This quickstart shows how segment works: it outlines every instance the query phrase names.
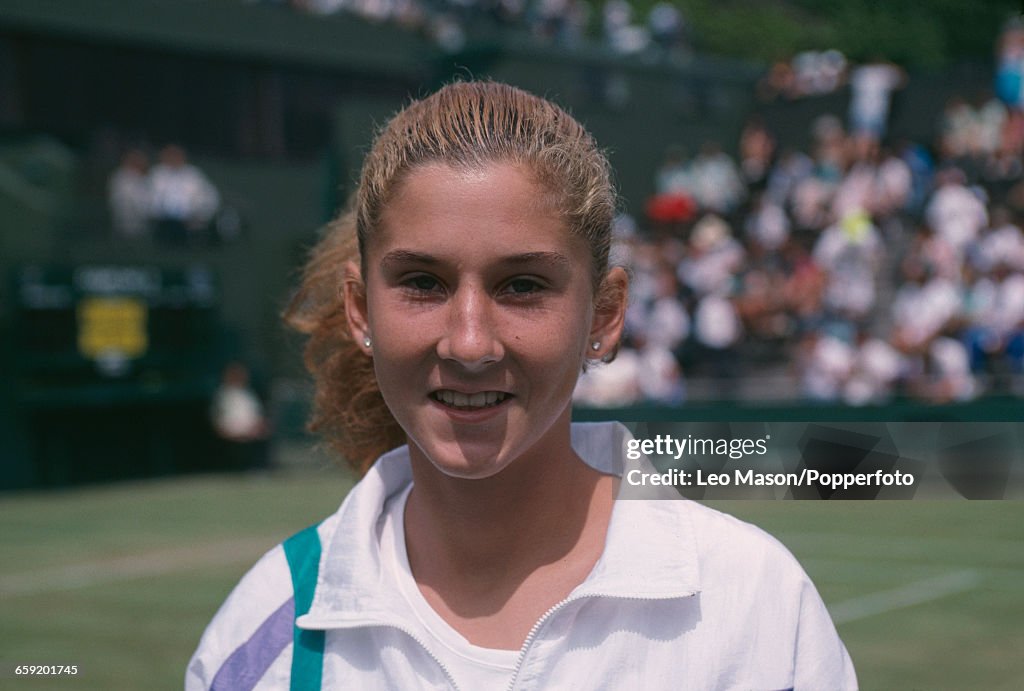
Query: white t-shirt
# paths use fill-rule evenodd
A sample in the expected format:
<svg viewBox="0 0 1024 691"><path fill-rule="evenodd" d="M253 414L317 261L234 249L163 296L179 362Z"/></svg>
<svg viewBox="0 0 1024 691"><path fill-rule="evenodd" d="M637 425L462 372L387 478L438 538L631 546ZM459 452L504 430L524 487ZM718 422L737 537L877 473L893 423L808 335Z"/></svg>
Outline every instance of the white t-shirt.
<svg viewBox="0 0 1024 691"><path fill-rule="evenodd" d="M976 238L981 229L987 225L988 217L984 202L971 190L961 185L945 185L936 191L929 202L925 211L926 219L938 235L943 238L960 251Z"/></svg>
<svg viewBox="0 0 1024 691"><path fill-rule="evenodd" d="M887 117L891 92L899 85L900 73L895 67L883 64L873 64L859 67L852 71L851 82L852 94L850 110L858 117L866 119L882 118Z"/></svg>
<svg viewBox="0 0 1024 691"><path fill-rule="evenodd" d="M386 505L381 541L381 553L385 560L383 564L385 571L396 580L398 590L429 636L428 645L440 655L442 662L462 689L498 689L507 688L515 671L519 650L492 649L473 645L441 617L426 601L415 582L408 559L404 529L404 511L412 485L408 487Z"/></svg>
<svg viewBox="0 0 1024 691"><path fill-rule="evenodd" d="M227 439L244 439L258 437L264 422L263 408L257 396L250 390L245 387L233 385L223 385L216 392L212 408L213 423L218 433Z"/></svg>
<svg viewBox="0 0 1024 691"><path fill-rule="evenodd" d="M728 298L722 295L712 294L706 296L699 302L695 312L695 331L697 339L704 345L716 349L729 348L737 343L742 335L742 327L733 304Z"/></svg>

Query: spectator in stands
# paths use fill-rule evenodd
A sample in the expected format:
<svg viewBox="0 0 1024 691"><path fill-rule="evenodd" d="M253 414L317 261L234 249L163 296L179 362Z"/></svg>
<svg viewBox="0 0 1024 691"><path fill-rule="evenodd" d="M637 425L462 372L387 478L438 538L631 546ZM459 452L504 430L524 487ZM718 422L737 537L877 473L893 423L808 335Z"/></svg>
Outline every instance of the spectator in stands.
<svg viewBox="0 0 1024 691"><path fill-rule="evenodd" d="M775 152L775 139L760 117L752 116L747 121L741 134L739 147L740 155L740 165L745 185L754 190L762 190L767 183L767 177Z"/></svg>
<svg viewBox="0 0 1024 691"><path fill-rule="evenodd" d="M785 302L788 314L795 320L795 333L804 333L818 328L825 318L824 295L827 278L826 274L801 245L795 242L791 242L784 247L784 267L787 278L784 287Z"/></svg>
<svg viewBox="0 0 1024 691"><path fill-rule="evenodd" d="M708 141L703 145L699 154L692 162L690 169L690 178L695 198L702 210L726 216L735 210L746 195L746 190L738 168L732 158L722 150L718 142Z"/></svg>
<svg viewBox="0 0 1024 691"><path fill-rule="evenodd" d="M874 60L853 69L850 76L851 98L849 113L850 130L855 138L863 138L878 142L885 136L888 124L892 92L904 86L907 80L906 73L898 66L877 56Z"/></svg>
<svg viewBox="0 0 1024 691"><path fill-rule="evenodd" d="M982 271L989 271L1002 261L1014 271L1024 272L1024 234L1019 226L1013 222L1011 213L1007 207L1001 205L993 208L991 228L985 231L970 252L970 259L973 266Z"/></svg>
<svg viewBox="0 0 1024 691"><path fill-rule="evenodd" d="M816 166L816 174L825 181L837 185L848 165L851 149L850 142L839 118L831 114L826 114L815 119L812 125L813 145L813 153Z"/></svg>
<svg viewBox="0 0 1024 691"><path fill-rule="evenodd" d="M1016 109L1024 109L1024 22L1019 18L1013 18L1004 28L999 38L997 49L997 65L995 77L996 92L1005 104Z"/></svg>
<svg viewBox="0 0 1024 691"><path fill-rule="evenodd" d="M762 266L753 266L746 271L742 277L735 303L738 315L741 319L745 332L754 338L766 342L774 341L787 337L793 330L792 320L787 313L785 290L786 279L781 270L767 266L765 261Z"/></svg>
<svg viewBox="0 0 1024 691"><path fill-rule="evenodd" d="M844 173L835 189L831 204L831 218L842 219L858 213L874 214L875 208L877 169L876 165L877 145L869 142L855 148L854 159Z"/></svg>
<svg viewBox="0 0 1024 691"><path fill-rule="evenodd" d="M927 224L923 224L917 230L902 260L901 268L904 272L904 284L917 282L907 277L918 272L918 267L923 267L924 272L930 276L940 277L948 280L955 286L960 286L963 270L963 254L942 237L936 234Z"/></svg>
<svg viewBox="0 0 1024 691"><path fill-rule="evenodd" d="M663 264L657 268L654 278L654 292L650 299L636 307L644 312L642 317L633 322L644 325L632 335L641 337L646 345L660 347L669 352L678 352L689 334L690 326L690 319L679 297L679 289L674 272L671 267Z"/></svg>
<svg viewBox="0 0 1024 691"><path fill-rule="evenodd" d="M875 336L871 336L866 329L861 329L858 334L851 370L843 388L843 401L849 405L875 405L885 403L891 399L898 383L906 375L907 365L906 359L888 340Z"/></svg>
<svg viewBox="0 0 1024 691"><path fill-rule="evenodd" d="M674 353L662 345L646 342L642 339L634 339L638 349L636 383L640 398L645 402L668 406L679 405L684 402L686 394L685 384L679 362Z"/></svg>
<svg viewBox="0 0 1024 691"><path fill-rule="evenodd" d="M646 28L633 23L633 7L625 0L609 0L603 5L602 14L602 21L604 36L609 46L618 53L631 54L643 51L648 45L650 41L650 36Z"/></svg>
<svg viewBox="0 0 1024 691"><path fill-rule="evenodd" d="M692 176L687 164L685 151L681 146L673 145L666 148L662 165L658 169L655 176L655 188L656 194L679 194L692 195Z"/></svg>
<svg viewBox="0 0 1024 691"><path fill-rule="evenodd" d="M910 382L911 390L917 397L932 403L939 404L972 400L978 393L978 384L970 369L968 352L964 345L955 339L945 336L934 339L929 346L924 360L915 378Z"/></svg>
<svg viewBox="0 0 1024 691"><path fill-rule="evenodd" d="M755 197L744 223L744 232L748 242L752 248L760 252L778 252L788 242L791 226L789 218L782 207L770 199L768 195L762 193Z"/></svg>
<svg viewBox="0 0 1024 691"><path fill-rule="evenodd" d="M686 225L692 221L697 212L697 203L694 197L692 175L685 157L685 151L679 146L673 145L666 149L664 160L655 175L655 194L646 201L645 210L647 217L660 235L682 237Z"/></svg>
<svg viewBox="0 0 1024 691"><path fill-rule="evenodd" d="M911 174L911 190L906 209L913 215L919 215L931 190L934 174L934 160L929 149L919 143L904 139L897 144L896 152L900 160L905 163Z"/></svg>
<svg viewBox="0 0 1024 691"><path fill-rule="evenodd" d="M1016 373L1024 372L1024 272L1014 271L1009 258L998 257L993 263L991 270L983 273L971 287L968 300L970 326L965 330L963 339L970 359L970 368L976 372L1005 364Z"/></svg>
<svg viewBox="0 0 1024 691"><path fill-rule="evenodd" d="M268 461L266 441L271 430L262 404L250 385L250 373L246 366L238 362L231 362L223 370L221 383L214 395L211 407L211 420L215 431L222 444L222 451L225 455L228 466L234 469L248 469L265 467Z"/></svg>
<svg viewBox="0 0 1024 691"><path fill-rule="evenodd" d="M788 60L776 60L757 84L757 97L763 101L771 101L778 98L793 99L799 96L796 86L796 80L793 68Z"/></svg>
<svg viewBox="0 0 1024 691"><path fill-rule="evenodd" d="M952 96L947 100L940 120L939 141L941 154L944 159L964 164L970 152L974 115L970 105L965 98L957 94Z"/></svg>
<svg viewBox="0 0 1024 691"><path fill-rule="evenodd" d="M862 211L853 211L825 230L814 247L813 255L816 263L825 270L828 278L825 296L825 305L833 315L857 324L863 323L870 315L875 305L877 273L884 255L884 245L881 237L868 215Z"/></svg>
<svg viewBox="0 0 1024 691"><path fill-rule="evenodd" d="M800 374L801 390L804 397L812 401L821 402L834 402L840 400L844 388L853 368L856 354L853 348L841 338L822 331L812 330L807 332L801 341L797 363Z"/></svg>
<svg viewBox="0 0 1024 691"><path fill-rule="evenodd" d="M732 236L728 223L716 216L709 213L696 224L685 252L675 263L680 284L694 296L693 328L694 342L703 362L707 364L709 373L722 380L731 380L736 373L737 346L742 336L742 326L732 298L734 283L744 260L744 249ZM673 330L678 336L677 344L689 331L689 323L678 310L671 320L665 316L672 313L666 306L665 300L674 285L664 272L656 273L655 304L659 304L659 319L686 329ZM666 241L660 250L661 256L672 259L671 241ZM655 338L655 329L640 331Z"/></svg>
<svg viewBox="0 0 1024 691"><path fill-rule="evenodd" d="M894 343L902 352L919 355L927 351L933 341L951 327L961 314L963 299L956 283L950 278L935 274L931 267L918 260L910 259L903 264L904 282L897 291L892 304L891 321L895 326Z"/></svg>
<svg viewBox="0 0 1024 691"><path fill-rule="evenodd" d="M811 96L830 93L839 87L845 81L847 64L844 56L839 51L832 49L824 51L804 51L796 55L792 62L795 75L795 85L797 92L800 96Z"/></svg>
<svg viewBox="0 0 1024 691"><path fill-rule="evenodd" d="M688 287L698 298L711 293L727 294L731 292L733 282L743 266L745 252L741 244L734 239L729 225L721 218L709 213L697 223L693 230L687 255L678 265L678 276L681 284Z"/></svg>
<svg viewBox="0 0 1024 691"><path fill-rule="evenodd" d="M1008 108L987 89L980 89L976 98L973 136L972 137L973 151L976 157L984 159L993 155L999 150L1003 131L1008 115Z"/></svg>
<svg viewBox="0 0 1024 691"><path fill-rule="evenodd" d="M806 179L812 176L814 172L814 160L804 152L794 149L786 149L768 171L767 193L772 202L780 207L787 208L792 203L796 188Z"/></svg>
<svg viewBox="0 0 1024 691"><path fill-rule="evenodd" d="M985 203L976 190L968 187L964 172L956 168L947 168L939 173L937 179L938 188L928 203L925 211L926 219L935 232L961 254L987 224L988 218Z"/></svg>
<svg viewBox="0 0 1024 691"><path fill-rule="evenodd" d="M889 146L884 146L879 149L878 157L879 161L876 171L871 208L876 217L883 218L909 211L912 204L915 183L914 174L908 162L899 156Z"/></svg>
<svg viewBox="0 0 1024 691"><path fill-rule="evenodd" d="M656 45L663 50L665 54L671 57L682 57L690 52L688 37L688 28L683 15L679 8L672 3L665 0L661 0L652 6L648 15L648 26L651 37Z"/></svg>
<svg viewBox="0 0 1024 691"><path fill-rule="evenodd" d="M532 23L534 34L546 40L564 46L573 46L582 41L589 18L589 5L582 0L537 0L533 6Z"/></svg>
<svg viewBox="0 0 1024 691"><path fill-rule="evenodd" d="M150 177L152 200L151 210L156 226L158 239L167 244L182 245L193 243L205 235L220 205L220 195L216 188L199 168L189 163L184 148L171 143L160 151L160 163L151 170Z"/></svg>
<svg viewBox="0 0 1024 691"><path fill-rule="evenodd" d="M149 161L147 154L140 148L133 147L124 152L119 166L111 176L108 185L108 200L114 231L119 235L126 238L137 238L148 234L152 195L151 182L148 175Z"/></svg>
<svg viewBox="0 0 1024 691"><path fill-rule="evenodd" d="M841 181L846 164L846 141L838 120L822 121L816 129L815 155L809 171L800 169L801 176L793 177L789 201L795 228L806 236L815 236L829 223L835 219L832 213L832 202L837 188ZM794 163L800 163L802 158L796 157Z"/></svg>

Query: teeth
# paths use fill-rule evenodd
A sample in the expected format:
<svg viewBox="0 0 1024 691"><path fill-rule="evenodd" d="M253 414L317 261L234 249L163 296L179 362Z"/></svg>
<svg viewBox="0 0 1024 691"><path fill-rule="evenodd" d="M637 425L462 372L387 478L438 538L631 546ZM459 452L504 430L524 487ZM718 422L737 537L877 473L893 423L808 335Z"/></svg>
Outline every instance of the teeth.
<svg viewBox="0 0 1024 691"><path fill-rule="evenodd" d="M448 405L459 408L480 408L495 405L503 401L508 396L504 392L492 391L482 392L471 394L465 394L449 390L439 390L433 394L434 398Z"/></svg>

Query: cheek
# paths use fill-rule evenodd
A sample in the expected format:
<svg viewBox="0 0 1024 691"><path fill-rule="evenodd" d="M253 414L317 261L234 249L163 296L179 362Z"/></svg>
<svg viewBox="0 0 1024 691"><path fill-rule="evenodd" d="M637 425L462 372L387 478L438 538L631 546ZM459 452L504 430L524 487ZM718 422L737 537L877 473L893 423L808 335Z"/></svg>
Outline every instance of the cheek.
<svg viewBox="0 0 1024 691"><path fill-rule="evenodd" d="M549 371L561 369L573 378L580 372L585 354L588 332L589 320L581 317L565 318L532 328L532 334L517 343L521 353L528 349L531 360Z"/></svg>
<svg viewBox="0 0 1024 691"><path fill-rule="evenodd" d="M421 325L417 328L410 328L408 319L403 319L400 312L385 305L370 303L370 327L373 341L372 354L378 382L384 387L394 381L409 378L408 370L416 367L425 352L429 349L428 330Z"/></svg>

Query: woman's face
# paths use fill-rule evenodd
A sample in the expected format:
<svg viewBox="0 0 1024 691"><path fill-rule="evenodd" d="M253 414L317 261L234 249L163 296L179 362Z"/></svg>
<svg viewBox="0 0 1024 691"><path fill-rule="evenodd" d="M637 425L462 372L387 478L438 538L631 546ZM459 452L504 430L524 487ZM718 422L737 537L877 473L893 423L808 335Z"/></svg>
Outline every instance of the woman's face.
<svg viewBox="0 0 1024 691"><path fill-rule="evenodd" d="M391 412L408 435L413 458L423 456L445 475L463 478L482 478L494 475L525 454L535 457L554 451L559 443L567 444L571 394L590 343L607 319L594 320L590 254L585 241L571 234L546 195L522 166L495 162L473 170L433 164L417 168L399 185L367 247L363 295L356 280L345 283L349 314L357 340L372 336L371 352L380 389Z"/></svg>

